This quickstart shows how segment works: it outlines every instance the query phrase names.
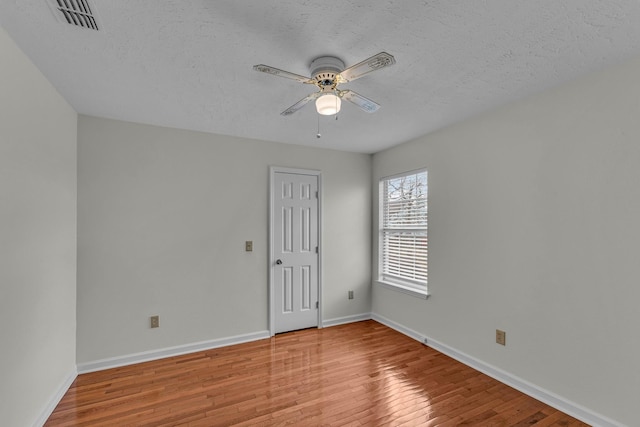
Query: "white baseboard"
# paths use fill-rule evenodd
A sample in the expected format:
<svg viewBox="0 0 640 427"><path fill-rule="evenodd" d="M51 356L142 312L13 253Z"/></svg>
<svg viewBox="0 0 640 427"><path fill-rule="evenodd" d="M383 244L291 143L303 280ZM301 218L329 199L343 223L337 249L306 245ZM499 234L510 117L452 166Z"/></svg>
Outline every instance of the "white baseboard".
<svg viewBox="0 0 640 427"><path fill-rule="evenodd" d="M582 406L500 369L432 339L380 315L373 313L371 318L444 354L503 383L512 387L540 401L590 425L600 427L624 427L622 424L592 411Z"/></svg>
<svg viewBox="0 0 640 427"><path fill-rule="evenodd" d="M49 400L41 413L32 426L37 427L42 427L48 419L62 398L78 375L77 369L73 369L66 377Z"/></svg>
<svg viewBox="0 0 640 427"><path fill-rule="evenodd" d="M267 330L253 333L212 340L172 347L97 360L78 364L77 369L77 373L81 374L119 367L175 356L232 345L263 339L270 338L270 332ZM351 323L371 319L371 313L364 313L360 314L325 320L322 324L322 327L336 326L342 324Z"/></svg>
<svg viewBox="0 0 640 427"><path fill-rule="evenodd" d="M362 313L360 314L347 316L336 318L325 320L322 323L322 327L328 327L335 326L343 324L352 323L366 320L370 320L372 317L372 313Z"/></svg>
<svg viewBox="0 0 640 427"><path fill-rule="evenodd" d="M270 338L270 332L266 330L257 332L212 340L194 343L161 349L104 359L78 364L78 373L82 374L149 361L201 351L216 348Z"/></svg>

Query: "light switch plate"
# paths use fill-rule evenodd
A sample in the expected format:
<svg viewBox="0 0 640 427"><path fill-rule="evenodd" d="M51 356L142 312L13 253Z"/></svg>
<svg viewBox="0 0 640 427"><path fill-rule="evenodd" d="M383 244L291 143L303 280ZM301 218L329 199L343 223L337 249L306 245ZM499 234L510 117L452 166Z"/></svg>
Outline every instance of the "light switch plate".
<svg viewBox="0 0 640 427"><path fill-rule="evenodd" d="M246 241L245 244L245 251L250 252L252 251L253 247L253 242L251 241Z"/></svg>

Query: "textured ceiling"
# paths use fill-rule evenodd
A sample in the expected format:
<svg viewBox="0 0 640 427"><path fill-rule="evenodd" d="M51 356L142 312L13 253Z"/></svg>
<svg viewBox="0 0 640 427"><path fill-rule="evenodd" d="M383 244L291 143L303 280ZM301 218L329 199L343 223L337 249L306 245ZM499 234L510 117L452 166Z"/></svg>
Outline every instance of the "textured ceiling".
<svg viewBox="0 0 640 427"><path fill-rule="evenodd" d="M576 77L640 55L640 3L636 0L469 0L465 1L339 0L309 1L295 0L191 0L92 0L103 28L98 32L58 23L45 0L0 0L0 24L79 113L102 117L272 141L370 153L407 141L500 105L540 91ZM337 55L348 67L383 50L395 55L396 64L341 86L358 92L382 105L379 111L370 115L345 102L338 120L323 116L320 121L322 138L316 139L318 117L312 104L286 118L279 113L315 89L311 86L253 71L252 65L265 64L307 76L311 60L322 55Z"/></svg>

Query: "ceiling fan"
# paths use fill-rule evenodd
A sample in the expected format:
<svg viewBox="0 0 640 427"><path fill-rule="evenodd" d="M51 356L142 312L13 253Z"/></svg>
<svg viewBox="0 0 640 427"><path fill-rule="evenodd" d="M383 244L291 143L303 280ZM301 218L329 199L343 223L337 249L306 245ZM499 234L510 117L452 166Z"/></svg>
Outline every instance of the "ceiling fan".
<svg viewBox="0 0 640 427"><path fill-rule="evenodd" d="M341 100L344 99L354 104L366 112L372 113L381 108L379 104L351 90L338 90L338 85L352 81L372 72L395 64L395 57L385 52L381 52L365 60L346 69L342 60L332 56L324 56L314 59L309 66L311 77L307 77L262 64L256 65L252 69L265 73L298 81L305 84L312 84L321 89L305 97L281 113L281 115L286 116L293 114L311 101L315 100L317 112L323 115L335 115L340 111Z"/></svg>

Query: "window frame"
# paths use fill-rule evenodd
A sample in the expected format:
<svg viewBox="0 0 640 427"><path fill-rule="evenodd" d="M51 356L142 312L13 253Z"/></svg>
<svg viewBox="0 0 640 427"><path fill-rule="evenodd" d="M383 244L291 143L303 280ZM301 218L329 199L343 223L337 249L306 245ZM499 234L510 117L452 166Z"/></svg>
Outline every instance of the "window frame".
<svg viewBox="0 0 640 427"><path fill-rule="evenodd" d="M395 179L421 174L425 174L426 181L425 204L426 214L428 217L428 172L426 168L423 168L383 177L379 179L378 218L378 276L377 283L384 287L420 298L427 299L430 295L428 289L428 277L426 277L428 272L428 223L426 220L424 226L417 226L402 228L385 227L385 216L384 211L387 204L387 195L385 192L386 183ZM399 277L384 271L384 259L386 251L384 240L385 231L393 230L403 232L409 232L414 231L417 233L424 234L427 242L427 247L424 254L427 267L425 274L425 280L423 281ZM412 251L412 257L416 257Z"/></svg>

